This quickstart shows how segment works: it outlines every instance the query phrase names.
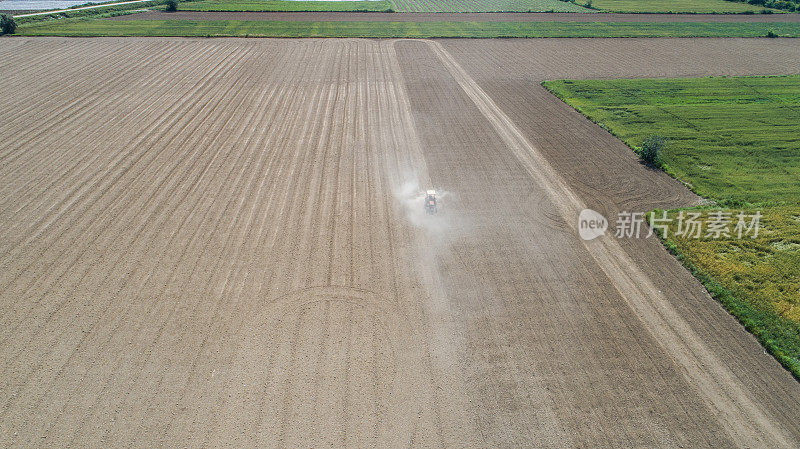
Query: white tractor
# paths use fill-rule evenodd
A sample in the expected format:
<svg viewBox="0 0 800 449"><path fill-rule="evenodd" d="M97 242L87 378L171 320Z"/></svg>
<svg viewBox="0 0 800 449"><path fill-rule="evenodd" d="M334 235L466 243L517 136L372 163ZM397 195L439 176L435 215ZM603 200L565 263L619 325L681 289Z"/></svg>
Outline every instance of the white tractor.
<svg viewBox="0 0 800 449"><path fill-rule="evenodd" d="M425 205L425 209L426 213L430 215L438 213L436 190L427 190L426 193Z"/></svg>

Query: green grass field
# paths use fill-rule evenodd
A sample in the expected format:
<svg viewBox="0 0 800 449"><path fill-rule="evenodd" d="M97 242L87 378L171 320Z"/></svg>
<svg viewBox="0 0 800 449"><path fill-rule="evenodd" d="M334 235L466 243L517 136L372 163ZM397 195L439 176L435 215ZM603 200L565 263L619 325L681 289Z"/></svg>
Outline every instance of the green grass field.
<svg viewBox="0 0 800 449"><path fill-rule="evenodd" d="M591 0L592 7L605 11L612 12L641 13L727 13L758 12L765 8L746 3L734 2L723 0ZM585 4L587 0L579 0L578 3Z"/></svg>
<svg viewBox="0 0 800 449"><path fill-rule="evenodd" d="M180 4L180 9L190 11L332 11L336 12L347 11L370 12L392 12L393 4L387 0L373 1L326 1L262 0L200 0Z"/></svg>
<svg viewBox="0 0 800 449"><path fill-rule="evenodd" d="M738 238L736 234L718 239L703 236L699 239L676 236L677 220L667 233L665 243L706 285L713 294L758 337L762 344L800 379L800 132L800 76L781 77L746 77L663 80L557 81L544 83L547 88L591 119L612 132L634 149L648 136L657 134L670 139L663 155L667 170L703 196L719 202L719 206L683 211L701 211L707 224L708 211L727 207L732 214L731 231L735 225L737 212L742 211L749 215L762 211L761 226L758 238ZM680 211L670 211L670 217L676 219Z"/></svg>
<svg viewBox="0 0 800 449"><path fill-rule="evenodd" d="M17 34L31 36L167 36L296 37L336 37L401 38L464 37L481 38L504 37L755 37L764 36L771 30L780 35L800 37L800 23L680 23L574 22L527 22L523 23L491 22L299 22L277 21L199 21L177 20L144 20L116 21L97 19L66 19L62 20L30 23L18 27Z"/></svg>
<svg viewBox="0 0 800 449"><path fill-rule="evenodd" d="M657 134L670 138L669 147L664 159L674 176L691 184L700 196L722 200L763 204L767 202L800 203L800 135L797 130L800 123L800 76L762 78L742 77L671 80L560 81L547 83L548 88L596 122L606 125L621 139L633 147L639 147L647 134Z"/></svg>
<svg viewBox="0 0 800 449"><path fill-rule="evenodd" d="M395 10L399 12L545 12L549 11L558 12L595 12L575 4L558 0L392 0L395 5Z"/></svg>

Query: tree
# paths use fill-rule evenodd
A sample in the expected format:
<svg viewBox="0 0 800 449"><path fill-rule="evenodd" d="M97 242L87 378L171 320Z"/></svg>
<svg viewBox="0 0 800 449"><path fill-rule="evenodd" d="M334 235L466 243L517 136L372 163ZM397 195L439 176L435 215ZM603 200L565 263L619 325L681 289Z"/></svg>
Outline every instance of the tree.
<svg viewBox="0 0 800 449"><path fill-rule="evenodd" d="M16 30L17 25L13 17L9 15L5 14L0 14L0 34L13 34Z"/></svg>
<svg viewBox="0 0 800 449"><path fill-rule="evenodd" d="M177 11L178 7L178 0L167 0L166 5L166 11L170 12L174 12Z"/></svg>
<svg viewBox="0 0 800 449"><path fill-rule="evenodd" d="M639 153L641 160L648 164L655 166L661 166L661 154L663 149L666 145L666 139L656 134L645 139L642 145L642 147Z"/></svg>

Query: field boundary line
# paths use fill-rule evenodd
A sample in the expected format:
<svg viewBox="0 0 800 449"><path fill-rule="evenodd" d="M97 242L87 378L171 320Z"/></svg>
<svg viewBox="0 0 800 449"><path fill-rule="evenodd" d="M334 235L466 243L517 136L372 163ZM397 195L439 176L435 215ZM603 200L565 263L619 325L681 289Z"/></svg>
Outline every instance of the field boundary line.
<svg viewBox="0 0 800 449"><path fill-rule="evenodd" d="M681 373L704 400L733 441L743 447L751 446L754 442L773 447L794 447L786 430L776 424L749 395L745 387L728 367L724 365L672 306L666 297L636 264L613 236L606 236L590 241L582 241L589 254L593 257L620 295L639 318L655 340L676 363ZM536 183L545 190L559 210L567 225L577 236L577 218L586 205L569 187L566 182L549 163L540 151L530 142L513 122L445 49L438 41L426 40L448 71L492 126Z"/></svg>

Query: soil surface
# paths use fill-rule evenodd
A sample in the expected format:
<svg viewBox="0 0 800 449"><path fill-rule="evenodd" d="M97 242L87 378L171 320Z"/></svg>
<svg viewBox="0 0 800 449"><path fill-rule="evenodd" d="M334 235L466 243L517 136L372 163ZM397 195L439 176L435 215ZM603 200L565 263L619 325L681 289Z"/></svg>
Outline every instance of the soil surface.
<svg viewBox="0 0 800 449"><path fill-rule="evenodd" d="M402 22L540 22L547 21L582 22L800 22L800 14L756 14L752 15L736 14L721 15L709 14L598 14L576 13L375 13L353 12L221 12L179 11L170 13L162 11L146 11L139 13L111 17L106 20L230 20L253 21L379 21Z"/></svg>
<svg viewBox="0 0 800 449"><path fill-rule="evenodd" d="M542 79L773 74L799 73L800 47L791 39L607 39L457 40L68 38L16 38L0 40L0 56L5 62L0 89L9 93L0 128L0 407L0 447L108 447L112 446L361 447L797 447L800 443L800 387L655 239L616 239L612 234L587 242L577 237L577 213L586 206L607 214L695 204L700 200L672 178L640 165L628 147L540 88ZM430 217L423 212L423 192L430 187L440 191L440 212Z"/></svg>

